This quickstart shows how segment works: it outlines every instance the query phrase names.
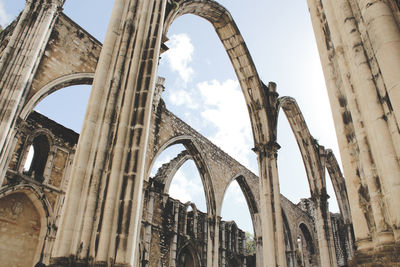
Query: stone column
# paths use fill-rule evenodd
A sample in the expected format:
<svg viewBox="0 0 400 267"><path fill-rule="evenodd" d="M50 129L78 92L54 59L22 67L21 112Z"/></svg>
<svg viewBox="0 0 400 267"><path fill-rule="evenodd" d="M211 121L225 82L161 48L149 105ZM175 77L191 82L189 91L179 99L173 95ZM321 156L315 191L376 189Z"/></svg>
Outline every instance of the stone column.
<svg viewBox="0 0 400 267"><path fill-rule="evenodd" d="M365 127L366 139L370 145L369 149L365 151L360 151L366 156L371 155L375 164L373 169L377 175L369 178L368 188L371 194L371 204L374 209L374 218L377 223L378 240L376 242L381 245L393 242L393 238L388 230L388 225L398 228L400 217L400 211L395 203L400 203L400 185L396 182L400 174L400 168L392 137L388 127L380 100L377 94L377 86L374 81L365 51L359 29L360 25L356 23L351 7L347 0L341 0L333 3L339 21L344 21L339 26L345 45L349 68L352 76L353 90L361 116L362 126ZM365 165L365 169L372 166L371 162L369 165ZM383 206L384 211L380 210ZM389 221L384 220L388 217ZM345 19L350 17L354 19ZM387 212L385 216L383 212Z"/></svg>
<svg viewBox="0 0 400 267"><path fill-rule="evenodd" d="M383 78L390 101L393 107L393 111L396 117L397 123L400 124L400 30L390 6L389 1L356 0L365 24L371 44Z"/></svg>
<svg viewBox="0 0 400 267"><path fill-rule="evenodd" d="M144 228L144 237L143 243L145 251L144 259L141 259L146 262L146 266L149 266L150 258L151 247L152 235L153 220L154 208L154 192L150 190L148 194L148 199L145 200L148 201L147 205L147 209Z"/></svg>
<svg viewBox="0 0 400 267"><path fill-rule="evenodd" d="M92 264L99 266L136 266L137 252L142 204L142 191L145 168L145 154L147 149L152 99L155 86L157 66L160 50L166 0L116 0L97 68L82 131L73 165L72 179L70 183L60 227L58 231L51 266L85 266Z"/></svg>
<svg viewBox="0 0 400 267"><path fill-rule="evenodd" d="M9 159L9 155L13 150L12 142L13 138L16 133L15 128L19 114L22 108L31 85L34 76L42 56L59 11L63 3L61 0L39 0L35 1L31 0L27 0L26 5L21 15L10 39L0 59L0 165L0 184L2 184Z"/></svg>
<svg viewBox="0 0 400 267"><path fill-rule="evenodd" d="M221 267L225 267L226 265L226 231L225 226L226 226L225 222L221 222L220 227L220 231L222 232L221 248Z"/></svg>
<svg viewBox="0 0 400 267"><path fill-rule="evenodd" d="M388 1L356 0L357 4L360 9L376 59L378 63L386 89L387 96L392 107L397 121L397 128L400 123L400 29L398 24L395 19ZM389 206L389 214L391 218L396 241L400 241L400 212L396 205L398 205L400 198L400 187L398 181L398 177L391 176L387 176L381 179L386 190L384 194ZM399 143L395 142L396 138L394 138L392 146L399 147ZM394 134L399 136L398 130ZM397 162L400 155L397 154ZM383 166L385 168L390 166Z"/></svg>
<svg viewBox="0 0 400 267"><path fill-rule="evenodd" d="M324 189L319 195L312 197L315 205L315 216L314 220L317 231L319 251L320 255L321 266L327 266L336 267L337 265L335 249L333 242L333 237L332 233L330 216L328 207L326 189Z"/></svg>
<svg viewBox="0 0 400 267"><path fill-rule="evenodd" d="M382 209L380 191L375 185L375 180L377 176L374 160L370 152L372 148L370 144L368 135L359 105L360 100L354 90L355 84L354 79L362 74L371 77L366 79L370 82L373 78L364 68L361 73L354 70L348 61L350 56L347 47L353 47L345 42L350 41L345 33L357 33L357 29L354 23L354 17L346 0L340 6L330 1L314 1L310 0L309 4L314 30L316 36L326 80L342 158L347 187L354 225L354 230L358 249L367 250L373 247L371 240L373 228L376 224L376 232L386 234L387 229ZM349 29L344 28L337 21L346 21ZM341 10L347 13L344 16Z"/></svg>
<svg viewBox="0 0 400 267"><path fill-rule="evenodd" d="M261 216L263 251L263 266L286 266L285 250L283 230L283 224L280 197L277 163L277 152L280 147L275 141L264 145L257 145L255 149L254 149L258 156L258 161L260 172L260 196Z"/></svg>
<svg viewBox="0 0 400 267"><path fill-rule="evenodd" d="M43 183L48 185L50 177L54 161L54 158L57 151L57 147L54 143L52 147L50 147L50 149L49 154L47 159L46 164L43 175L44 180Z"/></svg>
<svg viewBox="0 0 400 267"><path fill-rule="evenodd" d="M174 233L170 247L170 260L169 265L170 267L174 267L176 266L177 250L177 237L178 233L179 217L179 203L178 203L174 201L173 203L174 217L174 222L173 235Z"/></svg>

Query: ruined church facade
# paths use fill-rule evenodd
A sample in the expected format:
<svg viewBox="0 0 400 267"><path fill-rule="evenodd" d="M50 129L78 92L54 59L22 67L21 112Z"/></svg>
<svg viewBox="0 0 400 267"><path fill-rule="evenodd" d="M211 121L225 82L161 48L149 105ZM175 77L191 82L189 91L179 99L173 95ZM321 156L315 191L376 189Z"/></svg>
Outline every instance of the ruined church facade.
<svg viewBox="0 0 400 267"><path fill-rule="evenodd" d="M14 22L0 33L0 200L1 238L11 240L2 250L12 252L12 247L22 244L32 262L10 263L25 267L42 260L50 266L344 266L399 266L400 193L399 140L399 76L400 52L399 7L398 1L346 0L308 0L309 7L325 76L339 142L344 178L331 151L318 144L309 131L296 101L289 97L279 97L274 83L265 84L260 79L245 43L232 17L226 9L214 0L116 0L104 44L100 43L62 13L63 0L27 1L25 8ZM159 55L167 48L164 43L170 26L177 17L186 14L195 14L211 22L224 46L235 69L249 112L260 172L259 179L164 108L161 98L162 84L156 74ZM276 140L277 117L282 112L286 115L295 135L305 165L312 198L297 206L280 196L277 167L278 144ZM92 84L92 90L81 135L75 133L31 111L37 103L52 92L73 84ZM255 257L245 254L243 234L234 223L221 221L220 214L224 191L234 178L238 181L250 209L255 233ZM173 200L166 194L175 169L187 159L193 160L199 170L205 188L207 211L198 211L194 205ZM149 177L149 171L155 159L166 147L177 143L183 144L187 151L154 177ZM330 215L327 205L326 181L332 179L341 215ZM30 146L36 151L30 167L23 169ZM326 168L330 177L325 177Z"/></svg>

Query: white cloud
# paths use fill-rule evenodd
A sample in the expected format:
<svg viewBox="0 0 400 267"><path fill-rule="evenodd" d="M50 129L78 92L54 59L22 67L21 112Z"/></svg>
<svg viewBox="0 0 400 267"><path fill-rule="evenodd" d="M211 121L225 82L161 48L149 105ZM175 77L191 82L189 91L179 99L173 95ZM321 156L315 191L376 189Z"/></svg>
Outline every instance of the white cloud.
<svg viewBox="0 0 400 267"><path fill-rule="evenodd" d="M2 0L0 0L0 24L3 28L5 26L10 22L11 18L11 17L7 12L5 8Z"/></svg>
<svg viewBox="0 0 400 267"><path fill-rule="evenodd" d="M184 106L191 109L195 109L199 108L199 105L195 102L193 101L194 97L193 96L190 92L183 90L177 90L176 92L169 94L169 97L170 103L176 106Z"/></svg>
<svg viewBox="0 0 400 267"><path fill-rule="evenodd" d="M180 78L182 79L185 84L190 81L194 73L194 69L189 66L189 64L192 60L192 55L194 51L194 48L188 35L183 33L179 34L175 34L171 36L168 42L169 50L165 54L168 60L170 66L172 70L178 73Z"/></svg>
<svg viewBox="0 0 400 267"><path fill-rule="evenodd" d="M226 201L235 203L243 205L243 204L246 205L247 204L245 198L241 189L239 185L236 181L233 181L228 188L225 194L225 197L224 202Z"/></svg>
<svg viewBox="0 0 400 267"><path fill-rule="evenodd" d="M249 167L249 157L251 152L252 142L252 137L249 117L245 102L238 82L233 80L228 79L222 83L216 80L209 82L201 82L197 86L204 101L204 109L201 113L202 118L211 123L217 130L215 134L209 139L219 146L225 151L243 164Z"/></svg>
<svg viewBox="0 0 400 267"><path fill-rule="evenodd" d="M184 173L180 168L176 173L174 177L170 186L169 193L170 196L174 198L179 200L184 203L188 201L192 201L192 203L194 199L198 198L198 195L203 193L204 192L200 178L196 179L188 179L185 175Z"/></svg>

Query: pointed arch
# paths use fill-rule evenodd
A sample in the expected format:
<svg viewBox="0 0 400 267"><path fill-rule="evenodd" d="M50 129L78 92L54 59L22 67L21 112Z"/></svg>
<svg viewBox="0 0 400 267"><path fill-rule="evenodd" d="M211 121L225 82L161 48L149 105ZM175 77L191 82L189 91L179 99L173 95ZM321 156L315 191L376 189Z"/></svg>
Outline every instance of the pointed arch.
<svg viewBox="0 0 400 267"><path fill-rule="evenodd" d="M348 224L352 222L350 207L345 180L342 173L338 162L332 150L328 149L327 152L327 165L326 165L335 193L338 203L340 211L346 224Z"/></svg>
<svg viewBox="0 0 400 267"><path fill-rule="evenodd" d="M320 194L320 191L325 183L324 170L320 158L320 147L316 140L312 136L307 126L301 111L295 99L291 97L281 97L279 100L279 108L283 110L291 127L301 153L301 154L306 171L311 194L312 197Z"/></svg>
<svg viewBox="0 0 400 267"><path fill-rule="evenodd" d="M165 142L154 154L153 160L151 159L147 172L147 178L150 173L151 169L159 155L167 148L175 144L181 144L185 147L188 152L189 157L186 157L180 166L182 166L189 158L193 160L199 172L206 198L207 212L210 215L216 215L216 203L213 184L210 171L200 149L195 139L190 136L184 135L182 136L177 136ZM167 189L165 185L169 186L174 176L173 175L169 175L167 180L164 180L164 191ZM180 168L176 168L177 171Z"/></svg>
<svg viewBox="0 0 400 267"><path fill-rule="evenodd" d="M74 73L57 78L47 84L37 91L29 100L24 106L20 114L20 118L24 120L28 117L36 105L46 97L52 93L63 88L75 85L82 85L84 84L91 85L93 81L94 77L94 73Z"/></svg>
<svg viewBox="0 0 400 267"><path fill-rule="evenodd" d="M31 202L37 213L39 218L39 231L37 243L36 248L34 253L32 265L46 257L45 252L45 247L49 246L47 239L50 232L51 226L53 223L53 211L51 206L48 200L44 194L39 187L34 185L28 184L20 184L13 186L6 186L0 190L0 200L7 199L11 197L18 197L18 193L28 198L27 199ZM23 208L20 210L20 214L26 212ZM36 226L32 226L35 228Z"/></svg>
<svg viewBox="0 0 400 267"><path fill-rule="evenodd" d="M183 245L178 251L176 260L177 258L176 266L179 267L200 267L200 257L191 241L186 241Z"/></svg>
<svg viewBox="0 0 400 267"><path fill-rule="evenodd" d="M255 190L258 185L258 181L254 181L245 174L243 173L239 173L234 176L226 186L224 190L224 196L222 199L224 202L226 195L227 191L233 181L237 182L246 201L247 206L249 210L252 222L254 232L255 236L261 236L261 232L259 228L258 230L257 224L259 209L260 211L258 196L259 192ZM220 205L219 212L220 214L222 210L223 201Z"/></svg>
<svg viewBox="0 0 400 267"><path fill-rule="evenodd" d="M269 118L265 108L270 112L274 112L274 109L266 98L269 93L275 94L275 86L265 86L259 76L246 44L235 22L227 9L215 1L185 0L178 3L174 3L167 5L167 9L163 32L164 36L167 35L169 28L176 18L186 14L193 14L205 19L211 23L223 45L229 57L241 87L246 102L250 117L254 141L256 145L270 142L269 138L275 137L274 128L270 126L275 122Z"/></svg>

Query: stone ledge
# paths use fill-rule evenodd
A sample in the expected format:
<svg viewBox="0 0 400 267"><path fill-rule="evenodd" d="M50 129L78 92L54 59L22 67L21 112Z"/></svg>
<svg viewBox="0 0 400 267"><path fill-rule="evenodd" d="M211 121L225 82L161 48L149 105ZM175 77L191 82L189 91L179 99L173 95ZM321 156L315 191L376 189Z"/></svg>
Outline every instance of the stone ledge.
<svg viewBox="0 0 400 267"><path fill-rule="evenodd" d="M370 251L362 252L356 252L354 257L349 263L349 267L400 267L400 245L384 247Z"/></svg>
<svg viewBox="0 0 400 267"><path fill-rule="evenodd" d="M94 263L92 259L86 260L76 260L72 255L71 257L67 257L51 258L50 262L49 267L109 267L107 266L116 267L133 267L129 264L119 264L117 263L109 265L108 266L107 262L95 262Z"/></svg>

